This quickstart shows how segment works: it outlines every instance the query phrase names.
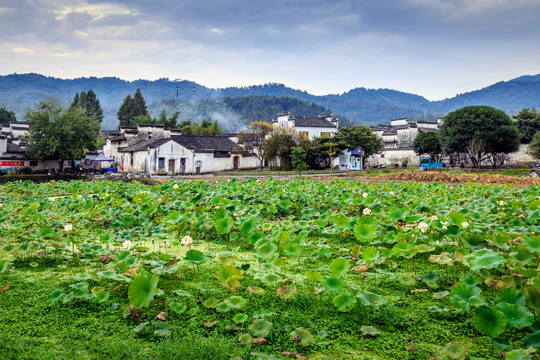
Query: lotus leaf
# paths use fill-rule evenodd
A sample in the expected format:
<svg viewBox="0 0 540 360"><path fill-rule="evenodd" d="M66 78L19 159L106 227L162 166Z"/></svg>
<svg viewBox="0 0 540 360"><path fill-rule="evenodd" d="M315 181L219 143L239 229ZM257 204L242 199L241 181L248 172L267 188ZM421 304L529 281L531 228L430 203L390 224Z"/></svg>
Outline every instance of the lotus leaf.
<svg viewBox="0 0 540 360"><path fill-rule="evenodd" d="M346 282L342 279L336 276L332 275L326 277L321 280L321 285L326 289L330 291L337 292L343 290L346 286Z"/></svg>
<svg viewBox="0 0 540 360"><path fill-rule="evenodd" d="M480 271L482 269L487 269L487 270L495 268L504 263L504 259L501 254L488 249L482 249L474 252L474 258L469 262L472 270L476 272Z"/></svg>
<svg viewBox="0 0 540 360"><path fill-rule="evenodd" d="M251 346L253 343L253 337L249 334L241 334L238 339L239 343L243 346Z"/></svg>
<svg viewBox="0 0 540 360"><path fill-rule="evenodd" d="M526 305L530 308L537 312L540 312L540 291L537 287L533 286L530 286L525 288L525 293L527 298L526 301Z"/></svg>
<svg viewBox="0 0 540 360"><path fill-rule="evenodd" d="M298 290L294 287L287 285L283 285L277 290L276 295L286 300L289 300L299 295Z"/></svg>
<svg viewBox="0 0 540 360"><path fill-rule="evenodd" d="M527 237L521 241L529 251L539 254L540 254L540 236L536 236L531 238Z"/></svg>
<svg viewBox="0 0 540 360"><path fill-rule="evenodd" d="M350 264L348 260L341 258L335 258L330 265L330 271L333 275L337 276L341 276L343 275L349 270Z"/></svg>
<svg viewBox="0 0 540 360"><path fill-rule="evenodd" d="M510 304L521 305L525 305L525 294L522 292L512 288L506 288L499 291L496 298L494 299L494 303L497 304L504 302Z"/></svg>
<svg viewBox="0 0 540 360"><path fill-rule="evenodd" d="M264 319L256 319L248 328L249 330L252 335L258 337L264 337L268 336L273 324L271 322Z"/></svg>
<svg viewBox="0 0 540 360"><path fill-rule="evenodd" d="M362 305L369 308L378 309L379 307L387 304L387 302L384 297L381 296L377 294L367 291L359 291L356 296Z"/></svg>
<svg viewBox="0 0 540 360"><path fill-rule="evenodd" d="M313 335L308 331L301 327L299 327L289 334L290 339L296 342L296 338L300 340L299 344L302 346L310 346L315 344L315 339Z"/></svg>
<svg viewBox="0 0 540 360"><path fill-rule="evenodd" d="M131 304L136 308L144 307L148 307L150 303L153 299L157 293L157 289L158 277L154 275L142 275L135 278L131 283L128 290L128 297Z"/></svg>
<svg viewBox="0 0 540 360"><path fill-rule="evenodd" d="M210 259L205 256L201 251L191 249L187 251L185 256L185 260L189 261L195 264L196 265L200 265L206 262L210 262Z"/></svg>
<svg viewBox="0 0 540 360"><path fill-rule="evenodd" d="M471 306L480 306L485 304L485 301L480 297L481 289L474 287L469 286L461 283L459 283L452 288L451 294L450 301L458 308L465 310L469 310Z"/></svg>
<svg viewBox="0 0 540 360"><path fill-rule="evenodd" d="M368 326L364 325L362 327L361 325L360 331L365 335L376 336L381 334L379 330L372 326Z"/></svg>
<svg viewBox="0 0 540 360"><path fill-rule="evenodd" d="M154 325L155 327L154 335L167 337L171 335L173 327L168 323L166 322L158 322Z"/></svg>
<svg viewBox="0 0 540 360"><path fill-rule="evenodd" d="M233 318L233 322L234 321L237 323L243 323L247 321L248 319L248 315L241 313L240 314L236 314Z"/></svg>
<svg viewBox="0 0 540 360"><path fill-rule="evenodd" d="M228 234L234 224L234 220L229 217L225 217L227 218L220 219L215 222L215 228L218 233L218 234L223 235Z"/></svg>
<svg viewBox="0 0 540 360"><path fill-rule="evenodd" d="M239 286L240 284L239 280L243 278L242 273L232 265L227 265L222 268L216 272L216 278L219 284L223 285L226 288L230 290Z"/></svg>
<svg viewBox="0 0 540 360"><path fill-rule="evenodd" d="M473 323L476 329L481 333L492 337L496 337L505 331L507 322L505 315L500 311L495 308L486 306L480 306L476 311L473 317Z"/></svg>
<svg viewBox="0 0 540 360"><path fill-rule="evenodd" d="M502 302L496 305L496 309L500 311L505 315L507 322L507 327L513 327L519 329L532 325L534 318L533 314L524 306L520 305L512 304L506 302Z"/></svg>
<svg viewBox="0 0 540 360"><path fill-rule="evenodd" d="M203 303L203 305L207 308L215 308L216 306L219 302L219 300L215 298L207 298Z"/></svg>
<svg viewBox="0 0 540 360"><path fill-rule="evenodd" d="M228 306L234 309L240 309L245 306L245 305L247 302L245 299L240 296L232 296L230 297L224 301Z"/></svg>
<svg viewBox="0 0 540 360"><path fill-rule="evenodd" d="M367 224L357 224L354 228L353 232L357 240L361 242L369 242L374 239L377 233L377 229L375 225Z"/></svg>
<svg viewBox="0 0 540 360"><path fill-rule="evenodd" d="M179 314L183 313L187 308L186 304L174 302L170 304L169 307L174 313Z"/></svg>
<svg viewBox="0 0 540 360"><path fill-rule="evenodd" d="M333 302L334 306L341 312L347 312L351 310L355 307L357 301L356 297L352 295L348 292L347 291L343 291L338 295L334 297Z"/></svg>
<svg viewBox="0 0 540 360"><path fill-rule="evenodd" d="M61 289L57 289L53 291L48 295L48 300L52 303L54 303L58 301L64 294L63 290Z"/></svg>
<svg viewBox="0 0 540 360"><path fill-rule="evenodd" d="M149 323L150 322L143 322L138 325L138 326L131 330L134 331L132 332L138 333L144 329Z"/></svg>

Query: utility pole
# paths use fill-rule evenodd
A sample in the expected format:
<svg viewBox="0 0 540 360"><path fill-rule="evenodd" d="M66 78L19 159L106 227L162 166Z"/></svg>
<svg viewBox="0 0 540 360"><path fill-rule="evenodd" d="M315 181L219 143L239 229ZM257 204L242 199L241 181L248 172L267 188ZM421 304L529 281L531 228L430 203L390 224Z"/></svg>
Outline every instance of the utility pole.
<svg viewBox="0 0 540 360"><path fill-rule="evenodd" d="M179 91L179 87L177 85L176 90L176 102L178 102Z"/></svg>

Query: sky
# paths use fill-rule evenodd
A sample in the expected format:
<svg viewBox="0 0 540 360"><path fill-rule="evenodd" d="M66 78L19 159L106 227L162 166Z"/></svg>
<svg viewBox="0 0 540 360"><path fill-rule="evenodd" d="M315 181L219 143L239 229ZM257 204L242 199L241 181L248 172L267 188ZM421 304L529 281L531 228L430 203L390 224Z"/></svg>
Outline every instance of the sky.
<svg viewBox="0 0 540 360"><path fill-rule="evenodd" d="M1 0L0 5L0 75L30 72L67 79L92 76L101 77L112 76L127 80L164 78L189 80L213 88L256 85L272 82L279 83L317 95L340 94L358 87L393 89L420 95L430 100L440 100L523 75L540 74L540 0L161 0Z"/></svg>

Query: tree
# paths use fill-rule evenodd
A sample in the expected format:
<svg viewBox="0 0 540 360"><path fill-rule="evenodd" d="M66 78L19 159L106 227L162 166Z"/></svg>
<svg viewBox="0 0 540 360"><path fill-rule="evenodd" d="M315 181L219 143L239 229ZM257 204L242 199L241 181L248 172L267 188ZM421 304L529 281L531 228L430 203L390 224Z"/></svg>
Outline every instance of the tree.
<svg viewBox="0 0 540 360"><path fill-rule="evenodd" d="M9 111L6 109L2 107L0 107L0 124L5 125L9 125L10 122L12 122L16 121L16 116L14 112L13 111Z"/></svg>
<svg viewBox="0 0 540 360"><path fill-rule="evenodd" d="M346 148L352 149L361 148L364 152L364 162L368 157L380 152L384 145L384 141L380 138L367 126L352 126L348 127L340 127L340 131L334 135L334 142L336 142L341 149Z"/></svg>
<svg viewBox="0 0 540 360"><path fill-rule="evenodd" d="M532 138L536 132L540 131L540 115L534 111L529 111L529 108L523 108L518 115L514 115L513 117L516 121L516 124L519 130L521 137L521 142L527 144L531 142Z"/></svg>
<svg viewBox="0 0 540 360"><path fill-rule="evenodd" d="M92 119L101 123L103 119L103 110L101 107L100 103L92 89L87 92L83 90L80 95L77 92L71 104L69 109L77 108L81 110L84 114Z"/></svg>
<svg viewBox="0 0 540 360"><path fill-rule="evenodd" d="M456 153L466 153L470 158L474 167L480 167L481 162L487 159L491 159L495 167L502 154L506 154L514 152L519 149L519 131L510 117L502 111L488 106L468 106L452 112L445 116L442 124L439 130L439 138L443 152L447 154ZM480 142L472 140L479 140Z"/></svg>
<svg viewBox="0 0 540 360"><path fill-rule="evenodd" d="M137 117L141 124L145 122L143 121L148 121L149 115L147 108L146 103L143 97L139 88L138 87L133 98L129 94L124 100L117 113L117 116L120 122L118 126L133 126L137 125Z"/></svg>
<svg viewBox="0 0 540 360"><path fill-rule="evenodd" d="M75 159L84 157L87 151L93 151L97 149L97 142L100 135L100 125L98 121L87 116L80 109L75 108L64 110L58 98L49 98L48 100L40 102L34 109L28 109L25 115L25 120L29 122L28 143L26 147L26 152L29 157L38 160L59 160L60 172L63 172L63 164L65 160Z"/></svg>
<svg viewBox="0 0 540 360"><path fill-rule="evenodd" d="M439 162L442 158L442 150L438 135L436 131L425 131L427 132L422 132L417 135L412 144L413 149L417 155L428 154L434 162Z"/></svg>
<svg viewBox="0 0 540 360"><path fill-rule="evenodd" d="M182 134L186 135L209 136L213 136L221 134L223 130L219 126L217 121L212 122L210 119L206 119L199 123L192 123L191 120L183 121L179 126L182 132Z"/></svg>
<svg viewBox="0 0 540 360"><path fill-rule="evenodd" d="M253 152L259 161L261 171L264 166L265 161L267 158L267 137L272 133L273 129L273 125L265 122L257 121L251 123L247 128L239 131L239 141L246 143L246 149Z"/></svg>
<svg viewBox="0 0 540 360"><path fill-rule="evenodd" d="M540 131L537 131L531 140L529 144L527 149L527 153L537 160L540 160Z"/></svg>
<svg viewBox="0 0 540 360"><path fill-rule="evenodd" d="M292 147L297 146L298 144L298 134L292 127L274 127L272 132L266 142L266 151L269 160L279 158L281 167L283 170L287 170L291 169L291 159Z"/></svg>
<svg viewBox="0 0 540 360"><path fill-rule="evenodd" d="M300 146L296 146L291 148L291 152L292 164L293 168L299 172L299 177L301 177L301 174L302 170L306 170L308 167L306 160L307 154L305 150L301 147Z"/></svg>

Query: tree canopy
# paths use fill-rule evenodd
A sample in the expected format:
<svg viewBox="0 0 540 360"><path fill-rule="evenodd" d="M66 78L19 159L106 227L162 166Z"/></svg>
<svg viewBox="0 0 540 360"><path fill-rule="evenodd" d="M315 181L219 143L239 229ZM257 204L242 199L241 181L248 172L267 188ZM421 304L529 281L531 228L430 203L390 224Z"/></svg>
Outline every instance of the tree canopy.
<svg viewBox="0 0 540 360"><path fill-rule="evenodd" d="M71 104L69 109L77 108L81 110L85 115L92 119L101 123L103 119L103 111L98 98L91 88L88 92L84 91L76 94Z"/></svg>
<svg viewBox="0 0 540 360"><path fill-rule="evenodd" d="M255 121L250 124L246 129L242 129L239 133L239 138L240 142L245 142L247 151L253 151L253 152L259 161L260 167L262 169L267 158L267 137L271 134L273 130L273 125L266 122L260 121Z"/></svg>
<svg viewBox="0 0 540 360"><path fill-rule="evenodd" d="M530 143L533 137L540 129L540 113L536 113L533 108L531 111L529 108L523 108L518 115L514 115L513 117L516 121L516 124L519 130L521 138L521 142L526 144Z"/></svg>
<svg viewBox="0 0 540 360"><path fill-rule="evenodd" d="M137 125L136 118L141 116L144 117L149 116L146 103L139 88L137 90L132 98L130 94L125 98L117 113L118 118L120 122L118 126L133 126Z"/></svg>
<svg viewBox="0 0 540 360"><path fill-rule="evenodd" d="M506 154L518 151L520 138L519 131L510 117L502 111L488 106L468 106L449 113L444 119L439 131L439 138L443 152L448 154L455 153L466 153L470 158L474 166L479 167L483 160L490 159L493 163L495 167L501 154Z"/></svg>
<svg viewBox="0 0 540 360"><path fill-rule="evenodd" d="M531 141L528 146L527 153L537 160L540 160L540 131L537 131L531 140Z"/></svg>
<svg viewBox="0 0 540 360"><path fill-rule="evenodd" d="M336 133L333 139L341 150L347 148L351 149L360 148L364 151L364 159L367 159L368 157L380 152L384 145L384 141L375 134L369 127L357 125L358 126L340 127L339 132Z"/></svg>
<svg viewBox="0 0 540 360"><path fill-rule="evenodd" d="M78 108L73 108L66 110L61 106L59 98L49 98L48 100L43 101L36 105L34 109L28 109L25 115L25 120L29 122L28 143L26 147L26 152L29 157L38 160L58 160L60 163L60 170L63 171L63 160L79 159L85 156L86 152L96 150L99 134L100 126L98 121L88 116Z"/></svg>
<svg viewBox="0 0 540 360"><path fill-rule="evenodd" d="M0 107L0 124L4 125L8 125L11 121L12 122L16 121L16 116L14 112L13 111L9 111L6 109L2 107Z"/></svg>
<svg viewBox="0 0 540 360"><path fill-rule="evenodd" d="M442 150L438 135L436 131L425 131L427 132L422 132L417 135L412 144L413 149L417 155L428 154L434 162L440 161L442 157Z"/></svg>

